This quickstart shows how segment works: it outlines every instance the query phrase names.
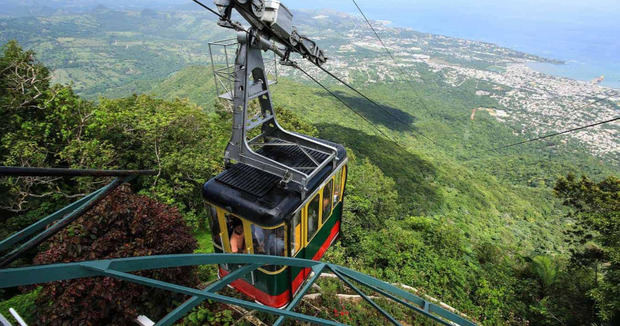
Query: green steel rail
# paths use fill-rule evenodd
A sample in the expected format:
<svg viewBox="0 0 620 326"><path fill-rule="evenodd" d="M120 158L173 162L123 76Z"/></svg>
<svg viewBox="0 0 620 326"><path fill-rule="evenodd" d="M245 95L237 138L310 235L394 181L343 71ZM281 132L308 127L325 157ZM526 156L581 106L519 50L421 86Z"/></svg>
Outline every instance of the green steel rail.
<svg viewBox="0 0 620 326"><path fill-rule="evenodd" d="M188 313L191 309L205 300L209 300L238 306L279 316L274 325L281 325L286 318L324 325L344 325L337 322L294 312L293 310L313 284L326 269L330 270L372 305L383 315L395 325L400 325L398 321L355 286L353 282L369 288L388 299L399 303L413 311L426 316L444 325L461 325L470 326L474 323L440 306L399 288L369 276L344 267L318 261L293 258L261 255L233 254L181 254L177 255L150 256L32 266L0 270L0 288L6 288L88 277L105 276L192 296L192 297L164 317L155 325L172 325ZM296 294L290 304L283 309L278 309L252 302L216 293L232 282L264 265L282 265L312 269L314 274ZM174 284L132 274L131 273L145 270L213 264L238 264L244 266L211 284L204 289L197 289Z"/></svg>
<svg viewBox="0 0 620 326"><path fill-rule="evenodd" d="M326 269L331 271L393 324L400 325L399 321L382 308L356 286L354 282L382 295L386 298L444 325L461 325L470 326L475 324L455 313L404 290L361 273L339 266L318 261L274 256L238 254L181 254L171 255L138 257L56 264L0 269L0 289L88 277L105 276L192 296L155 324L157 325L171 325L185 316L195 307L205 300L209 300L238 306L279 316L274 325L280 326L286 318L324 325L344 325L337 322L299 313L293 311L307 292ZM5 252L16 246L17 248L0 258L0 268L7 266L26 251L36 246L64 228L95 205L117 187L138 175L150 175L155 172L148 170L85 170L0 167L0 176L17 176L21 175L38 176L117 176L111 183L53 213L5 239L0 242L0 252ZM297 292L288 305L282 310L216 293L236 280L265 265L279 265L312 269L313 274ZM132 274L139 271L187 266L210 265L238 264L240 267L203 289L196 289Z"/></svg>
<svg viewBox="0 0 620 326"><path fill-rule="evenodd" d="M22 241L24 243L0 258L0 268L6 267L25 252L35 247L63 229L86 212L120 185L131 180L134 176L129 176L122 178L115 178L112 182L90 194L34 223L22 230L17 232L0 242L0 252L6 251Z"/></svg>
<svg viewBox="0 0 620 326"><path fill-rule="evenodd" d="M89 169L19 167L0 166L0 177L15 177L26 176L43 177L47 176L68 177L116 177L112 182L55 212L8 237L0 242L0 253L7 251L21 243L18 247L0 258L0 268L6 267L25 252L35 247L66 227L93 207L115 189L122 184L130 181L137 176L156 175L156 170L111 170Z"/></svg>

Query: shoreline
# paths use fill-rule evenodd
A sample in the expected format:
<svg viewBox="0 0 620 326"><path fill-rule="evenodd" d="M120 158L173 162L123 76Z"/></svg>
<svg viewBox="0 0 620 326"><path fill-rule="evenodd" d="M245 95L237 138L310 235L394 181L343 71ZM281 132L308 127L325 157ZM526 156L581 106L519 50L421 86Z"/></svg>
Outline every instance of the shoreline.
<svg viewBox="0 0 620 326"><path fill-rule="evenodd" d="M620 73L612 73L610 74L602 68L598 69L592 64L568 62L560 63L555 63L540 61L530 61L526 63L527 67L534 71L555 77L569 79L587 83L601 87L620 91ZM595 82L596 79L603 77L604 76L603 80L599 82Z"/></svg>

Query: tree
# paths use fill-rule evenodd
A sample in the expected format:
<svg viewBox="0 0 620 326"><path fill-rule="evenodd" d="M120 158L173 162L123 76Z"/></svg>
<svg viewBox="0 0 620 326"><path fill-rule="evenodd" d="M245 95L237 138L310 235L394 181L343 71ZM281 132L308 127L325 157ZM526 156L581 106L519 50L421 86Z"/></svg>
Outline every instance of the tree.
<svg viewBox="0 0 620 326"><path fill-rule="evenodd" d="M15 166L88 168L110 169L115 168L157 169L158 175L154 178L138 178L137 190L177 207L195 229L204 211L200 189L203 183L222 169L221 155L227 140L228 117L207 114L203 109L184 101L165 101L146 96L136 96L115 100L102 99L100 105L80 99L69 86L49 85L49 71L36 60L32 51L23 51L16 42L12 41L5 46L0 62L0 83L7 91L0 94L0 116L4 122L0 128L0 165ZM101 186L103 181L89 178L70 179L66 178L3 178L0 182L0 191L5 195L0 200L0 238L25 227L46 214Z"/></svg>
<svg viewBox="0 0 620 326"><path fill-rule="evenodd" d="M37 255L34 263L43 264L152 255L191 253L198 245L177 209L158 202L145 196L133 194L128 186L123 186L113 192L92 209L54 237L47 250ZM173 302L183 298L164 291L106 277L99 277L49 283L44 285L38 299L39 323L51 325L88 325L131 324L138 314L145 314L153 318L161 317L170 309ZM141 272L138 275L189 286L196 286L198 282L194 268L185 267Z"/></svg>
<svg viewBox="0 0 620 326"><path fill-rule="evenodd" d="M395 188L395 182L390 178L385 176L381 170L367 159L358 160L350 149L348 150L350 161L348 172L346 188L346 202L344 206L343 229L342 243L347 249L348 253L352 255L364 249L360 247L360 238L371 230L379 230L384 228L387 220L394 219L396 214L399 210L398 193Z"/></svg>
<svg viewBox="0 0 620 326"><path fill-rule="evenodd" d="M62 159L66 154L65 147L81 135L84 120L93 105L77 97L69 87L49 84L50 74L47 68L36 60L32 51L25 51L13 40L4 45L0 60L0 121L0 165L15 166L65 167L69 165ZM58 178L42 178L22 177L20 178L3 178L0 182L0 192L4 193L0 201L0 237L4 238L11 233L28 225L45 214L66 204L75 196L80 194L81 189L72 190L74 183ZM96 162L82 161L83 165L88 166L96 164ZM94 148L98 148L95 143L90 145ZM91 158L100 157L93 154Z"/></svg>
<svg viewBox="0 0 620 326"><path fill-rule="evenodd" d="M227 128L227 120L215 114L208 115L199 107L184 100L167 101L142 95L119 99L102 99L100 105L94 110L87 126L86 139L96 141L109 147L111 155L105 166L135 169L156 169L157 175L153 178L145 178L138 181L140 192L178 208L193 229L197 230L206 215L201 190L203 184L222 169L223 163L221 157L228 139ZM78 148L75 153L91 153L86 143L85 147Z"/></svg>
<svg viewBox="0 0 620 326"><path fill-rule="evenodd" d="M556 195L563 200L564 204L574 209L569 216L575 219L575 224L569 233L573 244L572 257L573 263L578 266L589 266L593 268L595 276L592 288L588 293L596 302L599 317L606 322L616 323L620 321L620 266L620 179L612 175L597 183L584 176L578 179L570 173L566 178L560 178L554 188Z"/></svg>
<svg viewBox="0 0 620 326"><path fill-rule="evenodd" d="M558 267L552 257L540 255L533 258L530 267L533 273L537 278L540 283L541 287L542 297L544 297L547 293L556 280L557 275L558 271Z"/></svg>
<svg viewBox="0 0 620 326"><path fill-rule="evenodd" d="M48 69L39 62L35 60L33 51L24 51L16 41L12 40L2 47L3 53L0 59L0 88L2 92L0 96L0 129L0 138L6 133L19 127L25 121L20 118L25 115L33 118L41 115L40 109L42 104L46 98L46 92L49 87L50 74Z"/></svg>

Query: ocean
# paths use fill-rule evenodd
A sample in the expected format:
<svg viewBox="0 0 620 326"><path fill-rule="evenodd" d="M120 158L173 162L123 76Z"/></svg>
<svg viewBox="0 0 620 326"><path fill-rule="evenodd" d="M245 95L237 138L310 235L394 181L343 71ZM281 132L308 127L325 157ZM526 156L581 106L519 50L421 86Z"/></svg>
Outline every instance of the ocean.
<svg viewBox="0 0 620 326"><path fill-rule="evenodd" d="M544 0L497 1L485 0L443 0L390 0L386 1L356 0L371 20L389 20L393 26L410 27L419 31L493 43L513 49L548 58L564 61L563 65L536 63L530 64L531 68L544 73L580 80L589 81L604 76L601 86L620 88L620 17L620 1L614 0ZM352 1L315 0L310 3L304 0L293 0L285 3L290 7L298 9L312 9L327 8L359 15Z"/></svg>

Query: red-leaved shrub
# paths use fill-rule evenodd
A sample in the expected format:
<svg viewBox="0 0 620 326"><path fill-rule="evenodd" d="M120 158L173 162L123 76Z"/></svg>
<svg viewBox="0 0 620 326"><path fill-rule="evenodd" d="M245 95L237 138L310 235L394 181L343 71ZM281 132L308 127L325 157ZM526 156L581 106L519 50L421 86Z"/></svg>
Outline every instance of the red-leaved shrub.
<svg viewBox="0 0 620 326"><path fill-rule="evenodd" d="M189 229L176 209L144 196L133 194L128 186L122 186L103 199L99 204L51 239L49 249L39 254L35 259L35 264L43 264L152 255L190 253L196 248L197 244ZM39 323L50 325L122 325L135 324L134 320L138 314L144 314L152 318L159 318L172 308L173 301L177 302L183 300L183 296L174 295L169 292L107 277L98 277L50 283L44 285L38 300ZM194 268L173 268L148 271L136 273L143 276L187 286L195 286L198 282Z"/></svg>

